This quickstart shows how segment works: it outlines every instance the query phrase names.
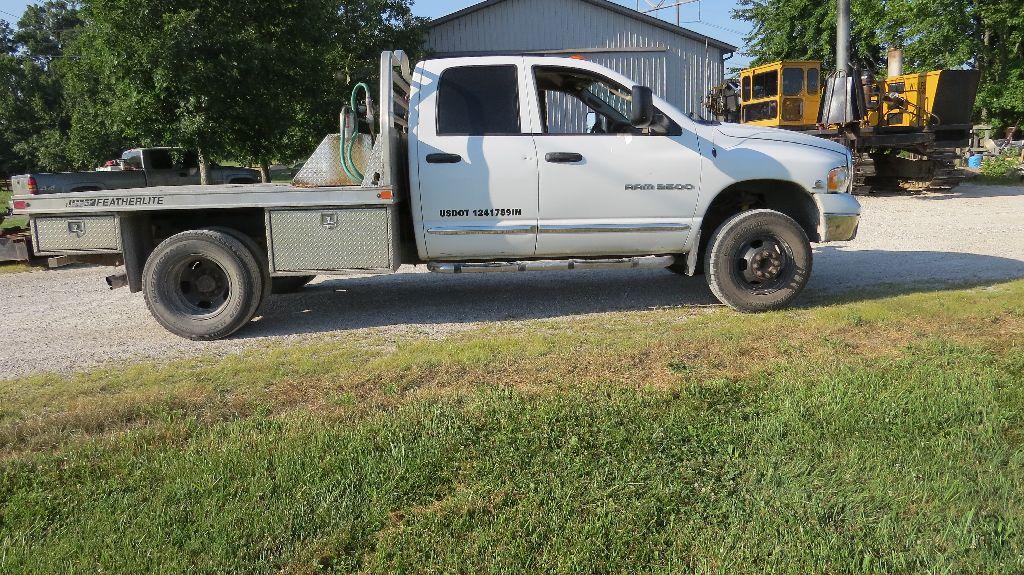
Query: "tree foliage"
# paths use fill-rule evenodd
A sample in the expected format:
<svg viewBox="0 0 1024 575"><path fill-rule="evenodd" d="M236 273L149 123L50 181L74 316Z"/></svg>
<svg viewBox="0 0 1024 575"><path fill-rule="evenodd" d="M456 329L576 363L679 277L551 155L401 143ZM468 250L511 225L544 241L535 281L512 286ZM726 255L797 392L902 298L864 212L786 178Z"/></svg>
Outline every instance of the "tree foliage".
<svg viewBox="0 0 1024 575"><path fill-rule="evenodd" d="M978 101L979 116L999 124L1015 124L1024 119L1024 13L1018 0L852 0L852 59L863 66L879 72L884 69L886 49L891 46L904 47L906 71L922 71L968 67L981 69L982 83ZM750 55L759 63L783 59L821 59L829 69L834 66L836 3L832 0L741 0L733 16L753 23L753 31L748 38Z"/></svg>
<svg viewBox="0 0 1024 575"><path fill-rule="evenodd" d="M411 16L411 0L82 0L49 0L28 8L15 31L6 22L0 25L0 170L65 169L94 166L131 146L172 145L200 149L207 159L229 159L260 164L304 158L327 132L336 130L337 114L353 82L375 80L379 51L398 48L416 52L422 40L423 20Z"/></svg>
<svg viewBox="0 0 1024 575"><path fill-rule="evenodd" d="M784 59L807 60L822 60L827 70L835 67L837 4L834 0L739 0L734 17L750 22L754 28L747 38L749 54L754 57L756 63L765 63ZM883 8L879 0L852 0L851 61L862 64L878 62L884 55L884 49L877 28Z"/></svg>
<svg viewBox="0 0 1024 575"><path fill-rule="evenodd" d="M13 31L7 21L0 24L0 143L0 170L7 173L32 169L62 169L68 164L65 152L66 137L70 124L70 117L63 103L62 78L59 65L66 47L80 26L76 2L50 0L42 4L29 6L18 23L18 29Z"/></svg>
<svg viewBox="0 0 1024 575"><path fill-rule="evenodd" d="M77 158L84 160L104 147L106 135L117 134L147 145L179 145L199 150L207 158L232 158L264 165L275 159L294 159L308 152L332 125L348 75L338 71L362 71L356 63L376 60L376 50L418 41L408 0L360 2L317 0L120 0L84 0L85 28L73 46L72 81L69 85L74 111L71 142Z"/></svg>

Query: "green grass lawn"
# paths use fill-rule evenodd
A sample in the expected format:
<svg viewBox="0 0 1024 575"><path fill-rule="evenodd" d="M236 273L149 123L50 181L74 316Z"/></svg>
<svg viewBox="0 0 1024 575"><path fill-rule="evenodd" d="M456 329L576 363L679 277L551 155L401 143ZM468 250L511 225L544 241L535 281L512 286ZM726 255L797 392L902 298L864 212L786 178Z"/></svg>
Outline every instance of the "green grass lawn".
<svg viewBox="0 0 1024 575"><path fill-rule="evenodd" d="M23 217L12 217L4 220L0 225L0 229L8 229L27 226L27 218ZM10 199L12 194L10 190L0 189L0 214L6 213Z"/></svg>
<svg viewBox="0 0 1024 575"><path fill-rule="evenodd" d="M1024 281L985 288L905 295L749 317L724 310L669 309L491 326L441 340L346 338L166 364L136 364L71 376L44 375L0 383L0 572L7 573L778 573L1022 573L1024 564Z"/></svg>
<svg viewBox="0 0 1024 575"><path fill-rule="evenodd" d="M26 217L12 217L6 218L0 223L0 230L11 229L25 227L29 224ZM31 270L30 266L20 263L8 263L0 262L0 275L12 273L18 273ZM11 191L0 189L0 213L6 213L11 195Z"/></svg>

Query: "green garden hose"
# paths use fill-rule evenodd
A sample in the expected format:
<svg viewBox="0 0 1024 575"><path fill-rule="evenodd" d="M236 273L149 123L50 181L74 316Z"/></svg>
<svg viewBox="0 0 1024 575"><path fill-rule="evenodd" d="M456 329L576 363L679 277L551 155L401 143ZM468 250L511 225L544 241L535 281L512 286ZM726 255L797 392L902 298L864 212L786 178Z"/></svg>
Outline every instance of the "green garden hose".
<svg viewBox="0 0 1024 575"><path fill-rule="evenodd" d="M364 176L355 165L352 154L357 139L359 123L358 110L358 94L361 89L365 96L364 100L366 104L368 118L372 113L369 86L365 83L357 83L351 94L349 107L344 108L342 112L341 131L339 149L342 168L351 179L358 182L362 182ZM352 138L345 138L348 130L349 110L354 119L355 123L352 129ZM371 143L372 141L372 121L371 126Z"/></svg>

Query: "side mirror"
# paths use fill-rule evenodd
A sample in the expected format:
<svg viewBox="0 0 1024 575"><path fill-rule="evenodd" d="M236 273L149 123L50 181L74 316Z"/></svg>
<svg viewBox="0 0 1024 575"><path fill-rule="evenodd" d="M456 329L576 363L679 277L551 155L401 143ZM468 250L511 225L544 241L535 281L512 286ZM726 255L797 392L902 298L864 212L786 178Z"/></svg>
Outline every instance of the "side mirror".
<svg viewBox="0 0 1024 575"><path fill-rule="evenodd" d="M632 88L632 109L630 115L630 122L633 127L638 128L646 128L650 126L654 118L654 111L653 92L649 87L636 85Z"/></svg>

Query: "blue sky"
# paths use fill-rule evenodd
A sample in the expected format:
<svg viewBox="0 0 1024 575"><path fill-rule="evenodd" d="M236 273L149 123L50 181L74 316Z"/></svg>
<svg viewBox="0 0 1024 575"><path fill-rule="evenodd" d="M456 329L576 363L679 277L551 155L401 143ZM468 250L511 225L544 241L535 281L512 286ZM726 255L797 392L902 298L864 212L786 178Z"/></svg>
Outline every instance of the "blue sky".
<svg viewBox="0 0 1024 575"><path fill-rule="evenodd" d="M731 11L736 5L736 0L702 0L699 4L695 2L682 7L681 16L683 26L740 47L744 46L743 37L750 28L746 23L731 19ZM438 17L474 4L479 0L416 0L414 10L419 15L429 17ZM0 0L0 18L15 23L27 4L32 3L24 0ZM661 12L662 18L675 22L675 9L666 9ZM746 64L746 59L739 55L728 63L733 66ZM612 0L635 9L638 0ZM657 0L639 0L640 8L646 8L648 4L657 4ZM666 0L665 4L671 4L674 0Z"/></svg>

